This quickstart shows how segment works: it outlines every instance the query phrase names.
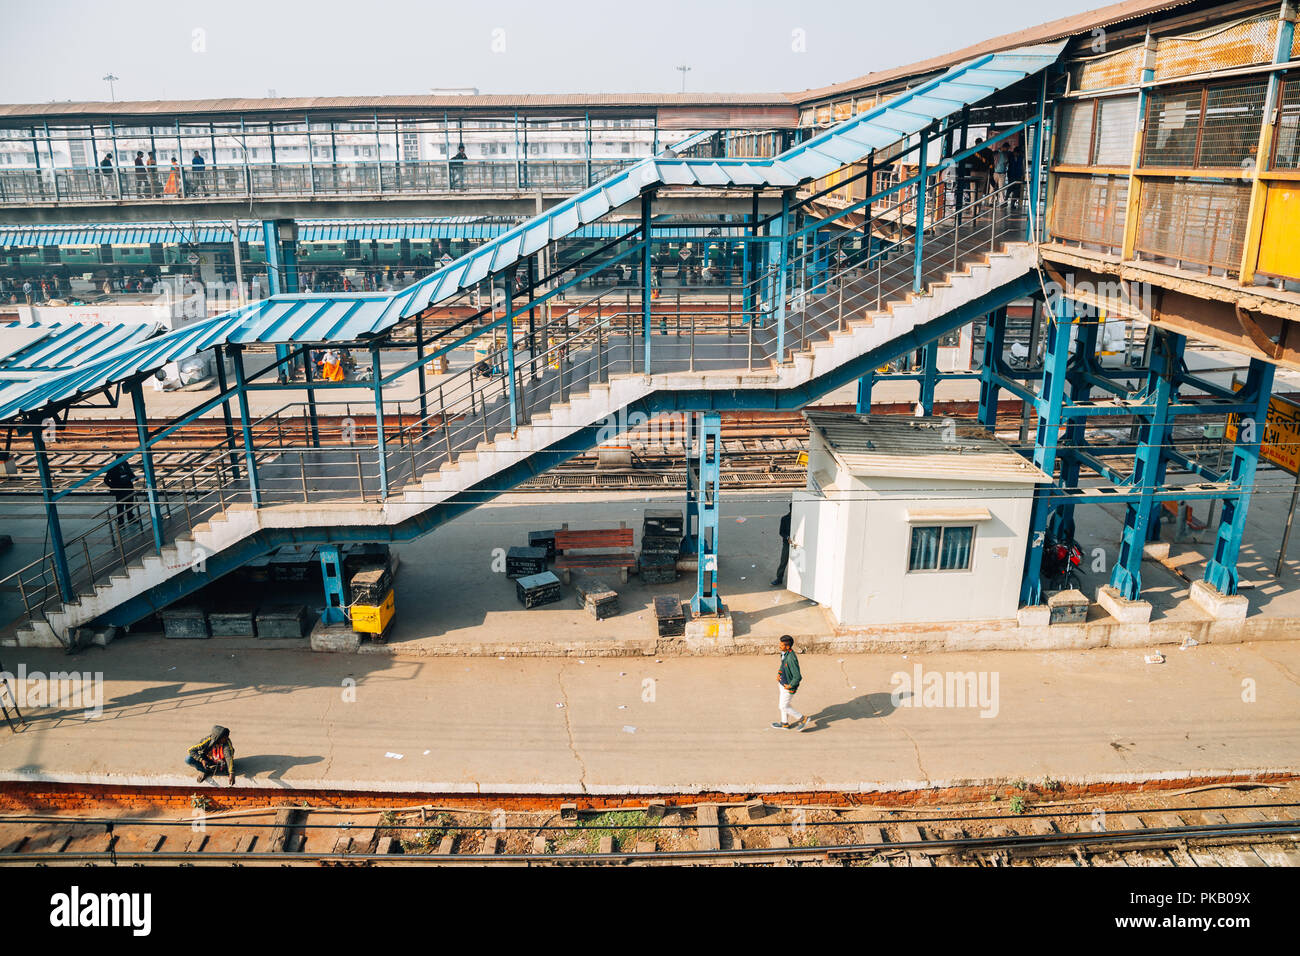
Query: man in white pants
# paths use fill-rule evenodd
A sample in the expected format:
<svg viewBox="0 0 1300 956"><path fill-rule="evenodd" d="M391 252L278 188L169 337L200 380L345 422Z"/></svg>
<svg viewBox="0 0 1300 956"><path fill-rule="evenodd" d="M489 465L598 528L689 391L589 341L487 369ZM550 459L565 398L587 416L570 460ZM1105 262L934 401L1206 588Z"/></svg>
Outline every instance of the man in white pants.
<svg viewBox="0 0 1300 956"><path fill-rule="evenodd" d="M772 729L781 729L802 731L808 728L808 718L798 712L791 706L793 696L797 691L801 682L801 674L797 656L793 649L793 638L789 635L783 635L780 639L781 651L780 664L778 672L780 721L771 723Z"/></svg>

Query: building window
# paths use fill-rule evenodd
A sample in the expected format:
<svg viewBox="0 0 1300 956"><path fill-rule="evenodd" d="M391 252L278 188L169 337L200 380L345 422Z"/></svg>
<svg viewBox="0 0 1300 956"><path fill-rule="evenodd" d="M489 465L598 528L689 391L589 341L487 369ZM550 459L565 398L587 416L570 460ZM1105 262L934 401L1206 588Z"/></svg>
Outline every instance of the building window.
<svg viewBox="0 0 1300 956"><path fill-rule="evenodd" d="M908 571L958 571L970 569L974 526L920 526L911 528Z"/></svg>

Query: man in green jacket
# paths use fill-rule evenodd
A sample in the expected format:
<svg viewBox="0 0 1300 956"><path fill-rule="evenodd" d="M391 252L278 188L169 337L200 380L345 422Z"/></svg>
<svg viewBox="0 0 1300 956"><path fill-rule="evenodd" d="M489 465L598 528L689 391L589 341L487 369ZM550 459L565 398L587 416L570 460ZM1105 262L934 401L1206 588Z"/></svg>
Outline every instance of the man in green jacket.
<svg viewBox="0 0 1300 956"><path fill-rule="evenodd" d="M808 728L808 718L797 711L791 706L793 696L797 691L802 679L797 656L793 649L793 639L789 634L780 637L781 653L778 673L780 721L771 723L771 728L802 731Z"/></svg>

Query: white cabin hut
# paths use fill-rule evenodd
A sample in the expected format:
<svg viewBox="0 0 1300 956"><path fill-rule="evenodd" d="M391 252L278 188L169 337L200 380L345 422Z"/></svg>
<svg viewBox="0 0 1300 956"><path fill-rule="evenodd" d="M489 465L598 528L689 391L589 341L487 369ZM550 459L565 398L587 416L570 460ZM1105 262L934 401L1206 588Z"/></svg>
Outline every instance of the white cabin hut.
<svg viewBox="0 0 1300 956"><path fill-rule="evenodd" d="M933 622L962 622L1016 617L1035 485L1051 480L1039 468L982 428L947 419L890 417L809 411L810 435L807 490L794 494L788 588L828 608L838 625L846 627Z"/></svg>

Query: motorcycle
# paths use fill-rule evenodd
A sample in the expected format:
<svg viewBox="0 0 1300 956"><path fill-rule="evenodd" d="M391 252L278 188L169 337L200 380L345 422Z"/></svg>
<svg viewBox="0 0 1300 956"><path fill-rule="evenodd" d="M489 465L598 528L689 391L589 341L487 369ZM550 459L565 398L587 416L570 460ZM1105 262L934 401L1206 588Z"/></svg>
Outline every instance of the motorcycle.
<svg viewBox="0 0 1300 956"><path fill-rule="evenodd" d="M1082 563L1083 551L1075 538L1065 540L1052 536L1046 542L1043 555L1042 574L1048 590L1082 589L1082 580L1078 570Z"/></svg>

